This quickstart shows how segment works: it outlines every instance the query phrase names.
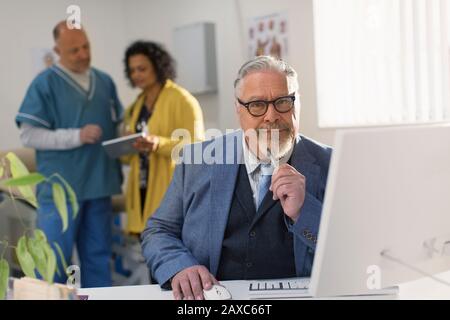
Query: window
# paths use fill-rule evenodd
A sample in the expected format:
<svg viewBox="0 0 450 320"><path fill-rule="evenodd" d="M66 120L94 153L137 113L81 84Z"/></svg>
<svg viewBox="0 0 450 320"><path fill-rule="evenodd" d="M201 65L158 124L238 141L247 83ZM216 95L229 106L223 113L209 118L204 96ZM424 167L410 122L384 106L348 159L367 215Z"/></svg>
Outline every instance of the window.
<svg viewBox="0 0 450 320"><path fill-rule="evenodd" d="M317 96L320 127L333 127L450 121L449 74L449 61L447 0L314 0L315 40L317 87Z"/></svg>

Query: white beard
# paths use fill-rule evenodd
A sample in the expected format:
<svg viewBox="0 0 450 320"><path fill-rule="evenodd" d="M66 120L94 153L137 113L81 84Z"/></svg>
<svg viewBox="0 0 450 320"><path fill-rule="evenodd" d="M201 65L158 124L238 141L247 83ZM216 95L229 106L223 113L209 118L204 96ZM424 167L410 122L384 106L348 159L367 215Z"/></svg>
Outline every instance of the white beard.
<svg viewBox="0 0 450 320"><path fill-rule="evenodd" d="M290 151L294 144L294 137L292 130L289 135L282 140L280 138L280 132L276 129L259 129L257 130L247 130L246 132L247 142L251 150L255 153L254 150L258 150L257 156L261 161L266 162L270 161L275 163L272 165L278 165L278 161L286 155Z"/></svg>

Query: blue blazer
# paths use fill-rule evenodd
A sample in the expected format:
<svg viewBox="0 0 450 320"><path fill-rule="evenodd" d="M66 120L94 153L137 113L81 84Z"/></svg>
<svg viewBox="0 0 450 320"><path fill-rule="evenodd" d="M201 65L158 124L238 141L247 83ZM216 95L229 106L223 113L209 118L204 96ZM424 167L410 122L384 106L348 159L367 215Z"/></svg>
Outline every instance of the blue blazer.
<svg viewBox="0 0 450 320"><path fill-rule="evenodd" d="M160 285L164 284L180 271L194 265L205 265L215 277L218 269L223 239L240 163L244 163L242 156L242 130L234 132L206 142L188 145L183 150L182 161L176 168L170 185L160 206L149 220L142 236L143 255L149 267L152 276ZM294 236L294 251L297 276L309 276L311 272L315 249L331 153L331 149L316 143L302 136L297 136L290 164L306 177L306 195L299 219L292 225L286 219L286 226Z"/></svg>

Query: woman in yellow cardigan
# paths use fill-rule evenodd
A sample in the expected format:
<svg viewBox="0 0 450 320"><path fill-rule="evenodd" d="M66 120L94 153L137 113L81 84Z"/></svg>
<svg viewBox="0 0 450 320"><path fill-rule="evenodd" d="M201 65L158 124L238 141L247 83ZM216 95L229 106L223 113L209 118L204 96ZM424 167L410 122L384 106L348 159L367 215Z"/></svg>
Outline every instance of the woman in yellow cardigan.
<svg viewBox="0 0 450 320"><path fill-rule="evenodd" d="M204 128L202 111L197 100L186 90L173 82L176 75L175 71L174 62L169 53L156 43L144 41L137 41L127 48L124 61L126 74L132 86L140 88L142 92L137 99L125 112L125 127L128 134L143 132L147 134L146 138L141 138L133 145L140 153L125 157L124 161L130 164L130 171L127 184L126 195L126 209L128 214L127 231L133 234L140 234L145 227L147 220L158 207L170 183L175 166L176 159L172 159L172 150L182 142L193 142L203 140L204 136ZM190 141L170 138L175 129L186 129L190 134Z"/></svg>

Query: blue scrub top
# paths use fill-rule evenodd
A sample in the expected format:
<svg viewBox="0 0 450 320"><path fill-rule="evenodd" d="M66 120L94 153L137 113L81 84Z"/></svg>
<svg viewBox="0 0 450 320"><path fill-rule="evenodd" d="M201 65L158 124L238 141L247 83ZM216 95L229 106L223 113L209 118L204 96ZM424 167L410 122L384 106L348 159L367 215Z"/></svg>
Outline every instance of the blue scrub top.
<svg viewBox="0 0 450 320"><path fill-rule="evenodd" d="M103 132L101 141L117 138L116 128L123 115L123 108L118 98L115 86L111 78L105 73L93 68L90 74L91 79L88 93L60 68L54 66L39 74L33 81L29 87L16 119L16 124L26 123L51 130L75 128L80 128L88 124L95 124L100 126ZM71 185L80 201L101 198L121 193L122 176L120 162L107 156L100 142L96 144L86 144L70 150L36 150L37 170L48 177L55 173L59 173ZM38 201L43 202L52 202L51 185L38 187Z"/></svg>

